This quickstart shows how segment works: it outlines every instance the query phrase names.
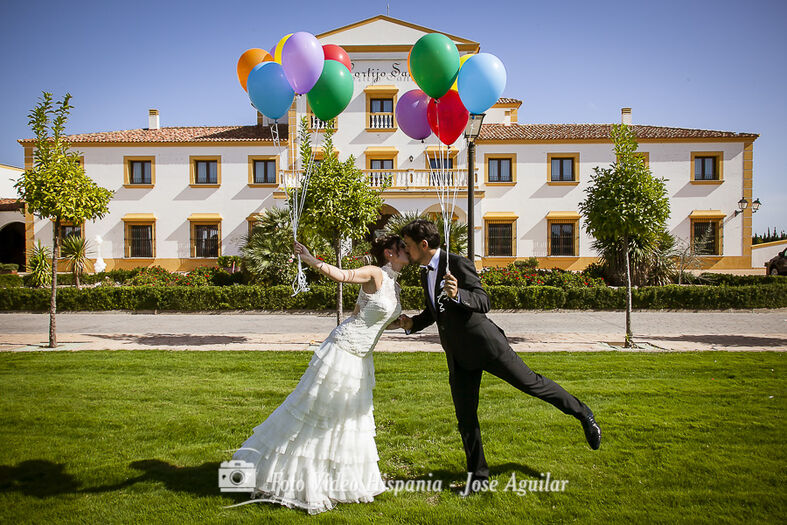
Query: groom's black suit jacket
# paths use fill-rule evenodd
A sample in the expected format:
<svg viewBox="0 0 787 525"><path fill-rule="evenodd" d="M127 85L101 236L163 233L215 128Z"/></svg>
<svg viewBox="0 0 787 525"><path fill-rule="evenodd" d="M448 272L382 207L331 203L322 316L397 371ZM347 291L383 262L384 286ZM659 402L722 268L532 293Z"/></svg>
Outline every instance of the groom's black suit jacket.
<svg viewBox="0 0 787 525"><path fill-rule="evenodd" d="M410 333L417 333L436 321L442 346L448 357L449 369L453 372L454 363L458 363L463 369L472 370L481 368L489 361L500 357L509 347L504 332L484 314L490 310L490 299L483 289L479 277L472 262L458 255L450 254L450 273L458 279L459 303L445 296L441 297L442 289L440 285L446 273L446 252L441 250L435 283L435 307L430 301L427 288L427 269L421 269L421 282L427 307L419 314L413 317L413 326ZM443 305L443 312L439 305Z"/></svg>

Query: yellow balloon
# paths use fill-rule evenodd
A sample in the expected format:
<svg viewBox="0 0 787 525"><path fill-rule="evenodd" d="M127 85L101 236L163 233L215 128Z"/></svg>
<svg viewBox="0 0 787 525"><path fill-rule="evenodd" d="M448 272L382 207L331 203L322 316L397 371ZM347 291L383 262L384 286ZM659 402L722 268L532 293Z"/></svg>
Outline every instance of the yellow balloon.
<svg viewBox="0 0 787 525"><path fill-rule="evenodd" d="M282 63L282 49L285 43L292 35L292 33L285 35L276 45L274 57L274 61L280 64Z"/></svg>
<svg viewBox="0 0 787 525"><path fill-rule="evenodd" d="M460 57L460 65L459 69L460 71L463 64L464 64L466 60L470 58L472 56L474 56L474 54L467 54ZM451 90L457 91L458 93L458 76L457 74L457 79L451 87Z"/></svg>

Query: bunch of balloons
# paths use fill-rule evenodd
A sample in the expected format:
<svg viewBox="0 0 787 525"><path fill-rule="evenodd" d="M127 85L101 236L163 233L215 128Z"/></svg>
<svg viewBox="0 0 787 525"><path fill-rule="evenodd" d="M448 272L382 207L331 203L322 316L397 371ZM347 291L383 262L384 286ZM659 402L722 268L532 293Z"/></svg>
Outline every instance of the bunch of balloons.
<svg viewBox="0 0 787 525"><path fill-rule="evenodd" d="M408 67L412 78L420 88L409 91L399 98L396 109L396 118L402 131L413 139L422 140L429 137L433 131L440 141L447 145L454 143L465 129L470 113L478 114L483 113L497 102L505 87L506 81L506 70L499 58L487 53L460 56L453 41L443 34L431 33L420 38L413 47L408 58Z"/></svg>
<svg viewBox="0 0 787 525"><path fill-rule="evenodd" d="M351 63L346 51L339 46L331 44L322 46L312 34L303 31L284 36L269 52L258 48L249 49L241 55L237 65L237 74L241 85L247 92L253 106L264 115L275 121L283 117L291 106L295 96L306 94L313 113L321 120L327 121L339 115L348 105L353 95L353 81L351 73Z"/></svg>

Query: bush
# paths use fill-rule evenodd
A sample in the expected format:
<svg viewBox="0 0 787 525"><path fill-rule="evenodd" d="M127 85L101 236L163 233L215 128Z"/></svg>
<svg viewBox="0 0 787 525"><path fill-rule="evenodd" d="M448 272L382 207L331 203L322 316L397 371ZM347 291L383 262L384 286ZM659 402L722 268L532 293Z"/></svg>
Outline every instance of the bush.
<svg viewBox="0 0 787 525"><path fill-rule="evenodd" d="M291 287L282 285L269 287L238 285L234 286L133 286L98 287L82 289L65 288L58 291L58 309L64 311L141 310L188 311L221 310L286 310L290 309L331 310L335 308L336 286L313 285L309 291L293 296ZM774 284L766 286L682 286L644 287L633 290L633 307L641 309L683 309L712 310L719 309L780 308L787 307L787 284ZM582 288L491 286L487 289L493 309L573 309L618 310L625 308L625 289L606 287ZM0 288L0 311L47 311L49 307L49 290L16 287L12 288ZM402 309L419 310L424 309L424 295L421 287L403 287L401 291ZM359 285L347 285L344 306L348 309L352 308L358 293Z"/></svg>
<svg viewBox="0 0 787 525"><path fill-rule="evenodd" d="M24 286L24 282L22 277L16 274L0 274L0 288L15 288Z"/></svg>
<svg viewBox="0 0 787 525"><path fill-rule="evenodd" d="M577 273L556 268L551 270L535 269L529 266L526 261L518 261L505 267L492 267L483 269L479 275L484 286L492 286L496 285L511 286L549 286L562 288L606 286L604 280L598 277L594 277L581 273Z"/></svg>
<svg viewBox="0 0 787 525"><path fill-rule="evenodd" d="M19 267L20 266L14 263L3 263L1 264L0 265L0 274L7 273L17 272Z"/></svg>

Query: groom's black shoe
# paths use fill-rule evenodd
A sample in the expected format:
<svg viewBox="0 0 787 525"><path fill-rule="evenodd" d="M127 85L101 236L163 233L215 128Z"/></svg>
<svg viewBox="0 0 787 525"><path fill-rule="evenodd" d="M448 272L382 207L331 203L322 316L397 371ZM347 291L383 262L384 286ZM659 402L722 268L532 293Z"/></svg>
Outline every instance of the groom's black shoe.
<svg viewBox="0 0 787 525"><path fill-rule="evenodd" d="M601 428L595 420L593 412L587 406L583 404L587 410L587 414L579 420L582 424L586 439L590 447L594 450L599 449L601 442Z"/></svg>

